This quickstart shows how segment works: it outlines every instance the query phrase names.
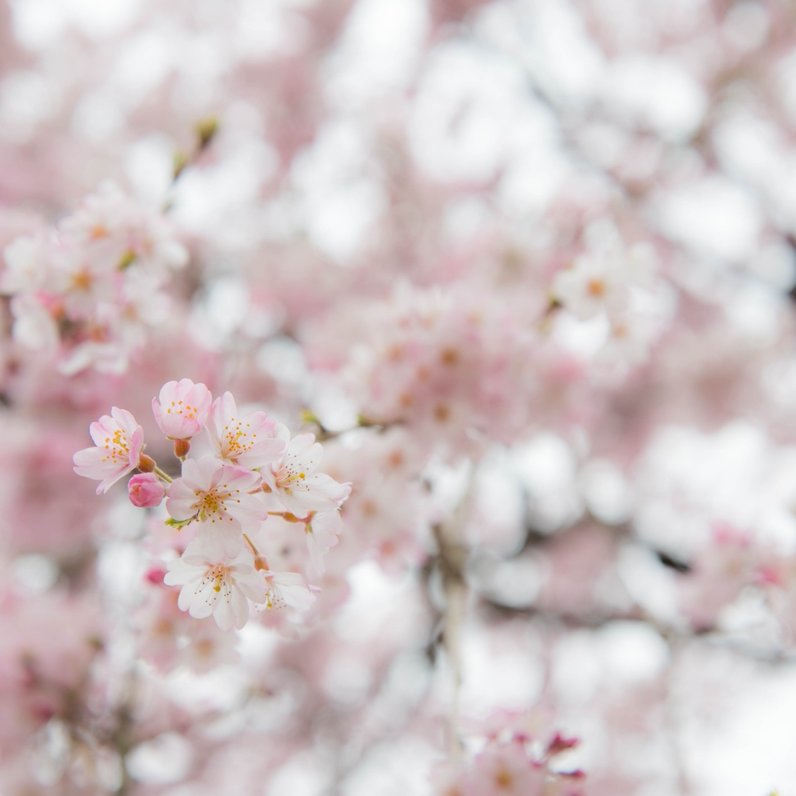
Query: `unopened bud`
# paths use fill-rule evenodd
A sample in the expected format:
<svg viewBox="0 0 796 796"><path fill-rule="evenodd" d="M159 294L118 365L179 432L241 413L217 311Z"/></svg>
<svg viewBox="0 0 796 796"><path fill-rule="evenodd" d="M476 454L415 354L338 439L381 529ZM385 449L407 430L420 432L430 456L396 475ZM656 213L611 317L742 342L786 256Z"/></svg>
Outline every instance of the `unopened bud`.
<svg viewBox="0 0 796 796"><path fill-rule="evenodd" d="M163 485L155 475L151 473L140 473L132 477L128 483L128 495L131 502L134 506L142 508L151 508L159 505L165 495L165 490Z"/></svg>

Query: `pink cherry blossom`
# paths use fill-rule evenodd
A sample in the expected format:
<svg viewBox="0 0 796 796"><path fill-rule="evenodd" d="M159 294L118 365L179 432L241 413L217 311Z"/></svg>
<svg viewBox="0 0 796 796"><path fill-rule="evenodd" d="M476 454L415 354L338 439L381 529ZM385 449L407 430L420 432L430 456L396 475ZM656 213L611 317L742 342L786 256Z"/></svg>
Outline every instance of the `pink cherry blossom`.
<svg viewBox="0 0 796 796"><path fill-rule="evenodd" d="M554 298L579 319L588 320L604 313L612 317L628 308L632 292L640 287L649 286L654 269L652 253L645 247L629 248L623 245L614 229L599 229L598 234L592 236L589 248L575 259L571 266L558 272L553 283L551 291Z"/></svg>
<svg viewBox="0 0 796 796"><path fill-rule="evenodd" d="M207 427L212 445L218 457L228 462L251 468L266 467L276 461L285 449L286 445L282 431L282 426L273 420L263 411L255 411L241 417L238 412L236 402L231 392L225 392L223 396L216 398L212 405L210 417Z"/></svg>
<svg viewBox="0 0 796 796"><path fill-rule="evenodd" d="M251 558L244 553L231 558L222 558L209 554L203 544L197 540L188 547L182 557L170 563L163 583L172 586L182 586L177 604L182 611L188 611L195 619L213 616L220 629L228 630L234 627L240 629L245 624L249 614L249 600L260 601L264 600L265 588L263 575L255 570L251 563Z"/></svg>
<svg viewBox="0 0 796 796"><path fill-rule="evenodd" d="M97 421L90 424L90 434L96 446L76 452L73 457L74 471L81 476L101 481L97 489L97 494L106 492L115 483L138 466L144 443L143 430L129 411L113 407L110 415L104 415Z"/></svg>
<svg viewBox="0 0 796 796"><path fill-rule="evenodd" d="M165 495L165 488L159 478L152 473L139 473L131 478L128 483L128 495L131 503L137 507L146 508L151 508L160 505Z"/></svg>
<svg viewBox="0 0 796 796"><path fill-rule="evenodd" d="M183 463L183 476L172 483L167 490L166 507L171 517L181 522L196 522L200 533L209 540L213 540L229 552L239 549L242 543L241 529L257 528L266 515L267 509L260 495L249 494L260 482L258 474L241 467L226 464L208 456L197 460L189 459Z"/></svg>
<svg viewBox="0 0 796 796"><path fill-rule="evenodd" d="M497 793L507 796L543 796L547 777L544 767L535 764L520 744L513 743L500 747L493 747L486 750L475 758L469 771L462 784L462 796L493 796Z"/></svg>
<svg viewBox="0 0 796 796"><path fill-rule="evenodd" d="M197 434L204 427L212 402L212 396L206 385L185 378L178 381L167 382L161 389L158 398L152 400L152 410L159 428L169 438L175 440L189 439Z"/></svg>

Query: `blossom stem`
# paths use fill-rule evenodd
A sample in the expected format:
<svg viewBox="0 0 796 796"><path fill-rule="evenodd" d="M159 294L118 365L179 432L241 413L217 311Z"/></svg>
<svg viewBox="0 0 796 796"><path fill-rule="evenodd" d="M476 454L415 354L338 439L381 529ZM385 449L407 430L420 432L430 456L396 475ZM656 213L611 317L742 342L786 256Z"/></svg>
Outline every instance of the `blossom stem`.
<svg viewBox="0 0 796 796"><path fill-rule="evenodd" d="M248 535L244 531L243 536L244 541L251 551L256 558L260 555L258 550Z"/></svg>
<svg viewBox="0 0 796 796"><path fill-rule="evenodd" d="M158 466L155 466L154 473L163 481L168 484L171 484L173 481L172 477L170 476Z"/></svg>

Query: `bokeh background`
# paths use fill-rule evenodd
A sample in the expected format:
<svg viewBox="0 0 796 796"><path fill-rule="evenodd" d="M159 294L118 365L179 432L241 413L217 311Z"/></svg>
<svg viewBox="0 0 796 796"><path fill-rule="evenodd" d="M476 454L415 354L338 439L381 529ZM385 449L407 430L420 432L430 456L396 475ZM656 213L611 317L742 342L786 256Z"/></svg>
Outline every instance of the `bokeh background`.
<svg viewBox="0 0 796 796"><path fill-rule="evenodd" d="M319 795L528 793L483 778L484 749L509 729L527 734L536 760L556 730L580 741L552 766L545 793L724 796L796 794L796 520L796 373L793 296L796 270L796 5L786 0L4 0L0 5L0 224L2 315L0 407L0 794L198 795L223 793ZM152 436L149 403L164 382L185 377L209 384L323 439L328 470L354 488L314 606L307 615L265 614L236 635L182 615L155 572L176 543L159 512L134 510L121 486L101 498L72 472L72 453L88 444L87 424L116 405L133 411ZM135 255L123 297L95 293L75 299L53 252L67 244L92 257L86 217L117 223L121 210L139 220L119 233L117 256ZM156 278L136 280L148 258L163 260ZM278 539L288 569L296 540ZM166 456L166 445L150 440L149 453ZM585 771L577 782L554 774Z"/></svg>

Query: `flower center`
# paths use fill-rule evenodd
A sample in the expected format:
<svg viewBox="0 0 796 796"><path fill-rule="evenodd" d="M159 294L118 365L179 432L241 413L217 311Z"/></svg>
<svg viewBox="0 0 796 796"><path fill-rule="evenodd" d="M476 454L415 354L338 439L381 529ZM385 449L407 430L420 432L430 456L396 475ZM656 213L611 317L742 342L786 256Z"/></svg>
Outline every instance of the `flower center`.
<svg viewBox="0 0 796 796"><path fill-rule="evenodd" d="M183 415L188 419L195 420L198 412L198 408L186 403L181 400L175 401L170 401L169 405L166 408L166 414L171 415Z"/></svg>
<svg viewBox="0 0 796 796"><path fill-rule="evenodd" d="M602 279L594 278L587 283L587 291L588 295L594 298L601 298L605 295L606 289L605 283Z"/></svg>
<svg viewBox="0 0 796 796"><path fill-rule="evenodd" d="M194 506L197 510L197 513L200 520L208 520L212 523L224 518L224 515L228 515L226 501L230 500L239 501L234 495L238 494L240 490L226 491L220 491L215 488L205 492L196 489L194 492L198 499ZM228 521L232 521L231 517L227 516Z"/></svg>
<svg viewBox="0 0 796 796"><path fill-rule="evenodd" d="M105 437L103 447L107 454L101 461L119 461L129 459L129 441L125 432L121 429L116 429L111 436Z"/></svg>
<svg viewBox="0 0 796 796"><path fill-rule="evenodd" d="M206 576L207 578L214 581L213 589L216 593L221 592L222 584L227 577L230 571L230 568L222 564L216 564L207 569Z"/></svg>
<svg viewBox="0 0 796 796"><path fill-rule="evenodd" d="M223 454L224 458L233 460L253 447L257 434L250 431L251 423L245 423L233 417L224 427L223 434Z"/></svg>

